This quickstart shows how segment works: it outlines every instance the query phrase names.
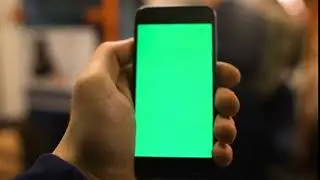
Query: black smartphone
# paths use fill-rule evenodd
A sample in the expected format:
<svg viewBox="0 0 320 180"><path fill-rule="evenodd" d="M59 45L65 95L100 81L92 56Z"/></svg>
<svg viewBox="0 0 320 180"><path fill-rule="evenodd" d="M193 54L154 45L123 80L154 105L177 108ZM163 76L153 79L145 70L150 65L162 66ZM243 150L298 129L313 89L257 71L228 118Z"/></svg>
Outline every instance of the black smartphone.
<svg viewBox="0 0 320 180"><path fill-rule="evenodd" d="M213 129L215 113L214 106L215 80L216 52L216 17L214 12L211 8L204 6L173 6L157 7L147 6L137 10L135 21L135 59L133 64L134 76L133 98L135 106L136 128L135 167L137 178L157 177L170 178L204 178L209 177L213 169L212 150L214 139Z"/></svg>

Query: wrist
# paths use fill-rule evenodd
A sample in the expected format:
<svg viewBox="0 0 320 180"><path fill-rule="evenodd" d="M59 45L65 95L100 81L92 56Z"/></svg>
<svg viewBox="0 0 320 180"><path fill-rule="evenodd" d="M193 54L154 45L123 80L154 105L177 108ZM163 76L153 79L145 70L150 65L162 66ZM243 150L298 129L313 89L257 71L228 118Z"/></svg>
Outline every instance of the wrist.
<svg viewBox="0 0 320 180"><path fill-rule="evenodd" d="M109 167L88 167L80 163L78 164L74 164L75 167L89 180L136 180L135 176L133 171L129 170L121 169L116 169Z"/></svg>
<svg viewBox="0 0 320 180"><path fill-rule="evenodd" d="M52 154L56 156L65 161L79 170L79 171L86 179L91 180L136 180L134 172L134 164L126 166L126 168L116 168L108 166L100 165L102 166L95 166L89 165L82 160L79 157L73 149L73 148L66 145L69 143L65 143L65 142L64 138L59 144Z"/></svg>

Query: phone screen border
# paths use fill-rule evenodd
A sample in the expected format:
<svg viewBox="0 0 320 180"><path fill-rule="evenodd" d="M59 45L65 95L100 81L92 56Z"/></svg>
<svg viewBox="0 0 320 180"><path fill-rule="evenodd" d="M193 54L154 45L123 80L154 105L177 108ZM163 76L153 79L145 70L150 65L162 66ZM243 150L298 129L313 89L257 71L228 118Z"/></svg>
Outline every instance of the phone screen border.
<svg viewBox="0 0 320 180"><path fill-rule="evenodd" d="M212 177L217 168L214 163L212 158L167 158L145 157L135 157L135 171L137 179L144 178L208 178ZM138 25L145 24L176 24L189 23L187 24L196 23L208 23L212 24L212 35L213 50L214 54L212 68L215 74L217 55L217 49L216 14L214 10L206 6L161 6L163 7L144 6L137 11L135 19L135 38L138 34L137 33ZM133 62L133 68L132 95L134 106L135 104L136 67L137 49L137 39L136 37L134 45ZM212 80L214 81L213 87L213 96L214 98L216 87L216 80ZM216 109L214 109L213 116L215 119L216 113ZM215 138L213 134L214 140L215 142ZM214 104L214 99L212 101Z"/></svg>

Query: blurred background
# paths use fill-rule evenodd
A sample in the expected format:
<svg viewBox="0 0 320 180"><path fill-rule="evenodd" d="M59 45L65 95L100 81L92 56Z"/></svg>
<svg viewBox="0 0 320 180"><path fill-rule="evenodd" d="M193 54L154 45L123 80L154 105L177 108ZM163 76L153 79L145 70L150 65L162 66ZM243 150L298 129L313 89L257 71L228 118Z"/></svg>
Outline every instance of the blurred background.
<svg viewBox="0 0 320 180"><path fill-rule="evenodd" d="M243 76L241 84L234 89L241 102L241 111L235 118L238 129L238 137L233 145L234 149L234 161L231 166L216 173L217 179L229 180L242 179L277 180L317 180L318 137L318 0L203 0L146 0L142 1L136 0L0 0L0 180L11 180L19 173L29 167L41 153L52 152L62 136L68 123L69 113L70 93L77 74L85 67L91 54L97 45L104 41L122 39L133 36L134 22L134 15L137 8L144 4L195 3L206 3L217 10L218 18L218 58L235 65L239 68Z"/></svg>

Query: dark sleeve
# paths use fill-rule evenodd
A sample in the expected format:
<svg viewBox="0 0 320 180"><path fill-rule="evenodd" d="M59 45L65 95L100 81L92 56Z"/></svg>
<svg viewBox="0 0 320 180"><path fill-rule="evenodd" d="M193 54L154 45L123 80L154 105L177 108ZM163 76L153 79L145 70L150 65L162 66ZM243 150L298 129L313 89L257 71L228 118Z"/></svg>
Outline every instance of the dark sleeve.
<svg viewBox="0 0 320 180"><path fill-rule="evenodd" d="M51 154L45 154L40 156L33 166L28 170L22 174L17 177L16 180L85 180L84 176L73 166L56 156Z"/></svg>

